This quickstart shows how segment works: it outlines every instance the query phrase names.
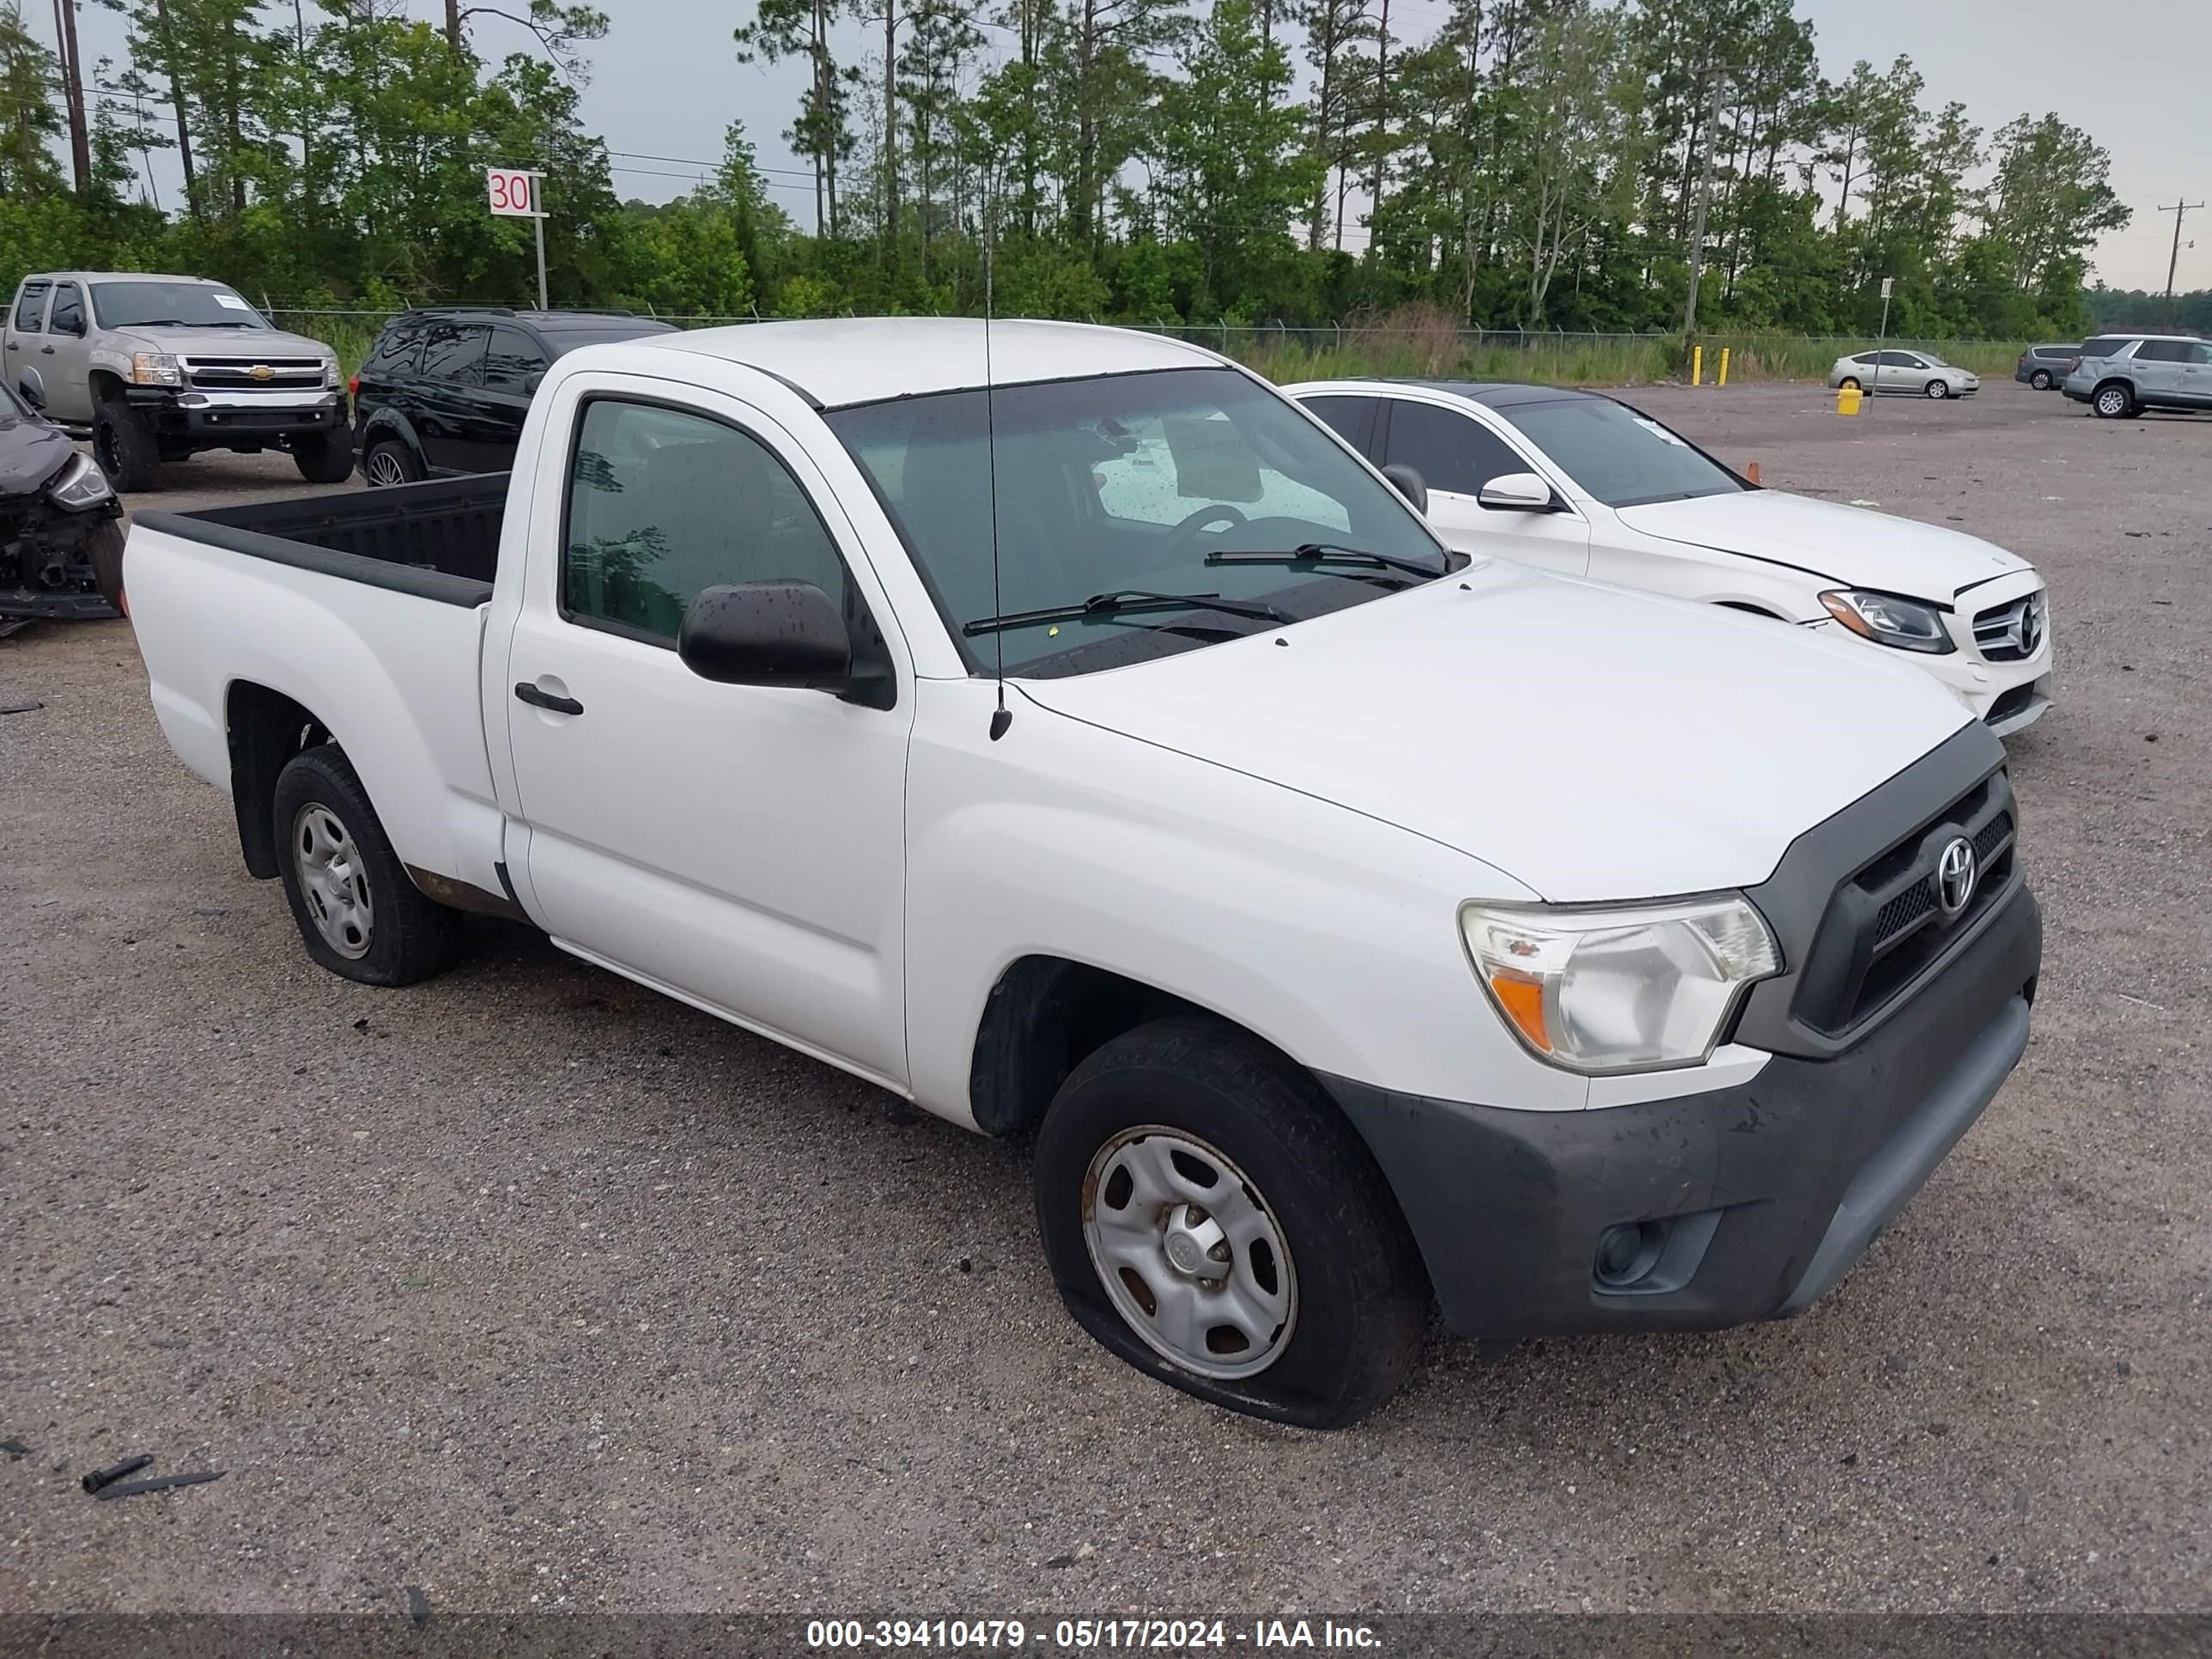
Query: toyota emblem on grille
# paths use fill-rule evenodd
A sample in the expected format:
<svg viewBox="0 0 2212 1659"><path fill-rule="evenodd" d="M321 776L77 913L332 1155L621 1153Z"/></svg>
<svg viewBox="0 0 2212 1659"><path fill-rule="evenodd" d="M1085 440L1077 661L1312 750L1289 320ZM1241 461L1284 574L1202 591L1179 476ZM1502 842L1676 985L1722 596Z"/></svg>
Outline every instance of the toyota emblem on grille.
<svg viewBox="0 0 2212 1659"><path fill-rule="evenodd" d="M1975 891L1978 878L1978 860L1972 843L1964 837L1954 838L1944 848L1936 869L1936 894L1939 908L1946 919L1955 918L1969 905Z"/></svg>
<svg viewBox="0 0 2212 1659"><path fill-rule="evenodd" d="M265 382L273 378L274 370L267 365L257 364L250 368L247 372L249 378L257 382Z"/></svg>

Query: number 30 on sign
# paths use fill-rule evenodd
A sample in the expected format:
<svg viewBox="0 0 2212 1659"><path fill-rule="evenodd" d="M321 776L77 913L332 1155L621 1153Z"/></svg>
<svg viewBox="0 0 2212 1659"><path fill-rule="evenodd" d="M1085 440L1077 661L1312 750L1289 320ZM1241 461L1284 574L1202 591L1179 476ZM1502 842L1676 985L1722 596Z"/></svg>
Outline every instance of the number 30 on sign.
<svg viewBox="0 0 2212 1659"><path fill-rule="evenodd" d="M526 171L492 168L486 171L489 211L495 216L537 216L532 175Z"/></svg>

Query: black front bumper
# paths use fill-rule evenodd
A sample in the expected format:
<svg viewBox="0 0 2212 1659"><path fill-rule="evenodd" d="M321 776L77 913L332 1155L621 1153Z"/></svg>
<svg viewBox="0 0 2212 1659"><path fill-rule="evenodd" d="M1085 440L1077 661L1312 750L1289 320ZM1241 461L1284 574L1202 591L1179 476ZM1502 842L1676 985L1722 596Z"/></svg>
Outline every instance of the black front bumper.
<svg viewBox="0 0 2212 1659"><path fill-rule="evenodd" d="M338 392L311 406L258 407L238 398L222 404L187 401L197 394L179 393L173 389L139 387L126 392L126 401L149 418L157 435L173 440L182 439L208 447L267 444L295 436L310 435L349 424L346 399Z"/></svg>
<svg viewBox="0 0 2212 1659"><path fill-rule="evenodd" d="M1826 1059L1776 1054L1750 1083L1676 1099L1565 1113L1512 1110L1400 1094L1335 1078L1322 1079L1376 1157L1414 1232L1449 1327L1468 1336L1708 1329L1796 1314L1843 1276L1980 1115L2023 1052L2042 941L2039 908L2021 884L1984 924L1970 947L1861 1042ZM1600 1244L1614 1228L1634 1229L1650 1267L1633 1285L1610 1289L1598 1282Z"/></svg>

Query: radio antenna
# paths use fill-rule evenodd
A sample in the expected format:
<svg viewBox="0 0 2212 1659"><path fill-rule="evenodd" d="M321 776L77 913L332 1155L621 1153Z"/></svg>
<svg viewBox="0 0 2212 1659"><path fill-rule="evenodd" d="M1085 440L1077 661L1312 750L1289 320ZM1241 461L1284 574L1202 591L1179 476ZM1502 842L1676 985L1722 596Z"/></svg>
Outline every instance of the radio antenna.
<svg viewBox="0 0 2212 1659"><path fill-rule="evenodd" d="M996 191L994 176L986 195L983 264L985 310L983 329L988 497L993 573L993 616L1003 615L1000 594L999 516L996 490L994 398L992 344ZM996 660L997 702L988 728L989 739L996 743L1011 726L1012 714L1006 705L1004 661L1005 628L994 628Z"/></svg>

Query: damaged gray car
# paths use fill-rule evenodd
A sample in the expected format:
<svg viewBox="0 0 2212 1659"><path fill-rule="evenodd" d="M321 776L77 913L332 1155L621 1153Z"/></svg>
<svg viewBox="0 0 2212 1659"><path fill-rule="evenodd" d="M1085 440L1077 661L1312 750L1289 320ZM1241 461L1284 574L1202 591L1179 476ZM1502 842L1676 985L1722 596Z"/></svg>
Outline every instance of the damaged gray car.
<svg viewBox="0 0 2212 1659"><path fill-rule="evenodd" d="M38 619L96 619L122 615L122 562L125 541L121 505L102 470L17 391L0 384L0 637Z"/></svg>

